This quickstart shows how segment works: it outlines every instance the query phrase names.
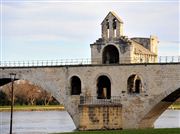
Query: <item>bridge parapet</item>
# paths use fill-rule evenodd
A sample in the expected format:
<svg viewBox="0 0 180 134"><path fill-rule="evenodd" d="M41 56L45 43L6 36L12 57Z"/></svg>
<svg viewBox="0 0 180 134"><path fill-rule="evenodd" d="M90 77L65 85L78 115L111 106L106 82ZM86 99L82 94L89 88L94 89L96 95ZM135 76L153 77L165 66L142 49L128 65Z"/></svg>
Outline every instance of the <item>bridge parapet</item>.
<svg viewBox="0 0 180 134"><path fill-rule="evenodd" d="M57 66L74 65L95 65L100 63L101 59L94 59L92 60L87 58L85 59L66 59L48 60L40 60L22 61L0 61L0 67L32 67L41 66L39 67L48 66ZM180 56L159 56L157 61L152 62L152 60L147 59L143 61L139 58L134 57L132 58L126 57L128 58L121 59L121 63L116 63L119 64L130 64L143 63L141 64L148 63L179 63L180 61ZM124 60L126 59L133 59L131 63L129 60ZM109 64L111 63L107 63L105 64Z"/></svg>

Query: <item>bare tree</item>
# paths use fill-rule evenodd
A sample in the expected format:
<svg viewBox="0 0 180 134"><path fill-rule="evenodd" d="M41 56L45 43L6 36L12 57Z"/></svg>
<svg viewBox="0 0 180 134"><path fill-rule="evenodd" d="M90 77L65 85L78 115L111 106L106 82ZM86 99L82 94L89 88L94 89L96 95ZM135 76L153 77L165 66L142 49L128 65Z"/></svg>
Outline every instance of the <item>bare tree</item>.
<svg viewBox="0 0 180 134"><path fill-rule="evenodd" d="M38 103L36 102L42 102L37 104L39 104L50 105L48 104L52 101L54 101L54 99L51 94L39 87L35 85L33 85L27 81L16 81L14 84L14 100L15 104L25 105L23 104L34 105ZM3 91L7 96L8 101L12 101L10 100L11 98L11 84L9 84L5 85L2 89Z"/></svg>

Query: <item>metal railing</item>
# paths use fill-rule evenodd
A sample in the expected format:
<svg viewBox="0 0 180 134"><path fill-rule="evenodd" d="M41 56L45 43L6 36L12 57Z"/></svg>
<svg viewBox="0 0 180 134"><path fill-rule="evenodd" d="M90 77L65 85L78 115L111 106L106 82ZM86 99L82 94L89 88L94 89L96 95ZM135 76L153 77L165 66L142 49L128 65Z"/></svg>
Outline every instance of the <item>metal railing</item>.
<svg viewBox="0 0 180 134"><path fill-rule="evenodd" d="M23 67L38 66L56 66L71 65L78 65L91 64L91 60L89 59L60 59L58 60L39 60L23 61L0 61L0 67Z"/></svg>
<svg viewBox="0 0 180 134"><path fill-rule="evenodd" d="M110 105L119 104L120 106L121 102L121 97L119 96L112 96L108 99L98 99L98 97L96 96L80 96L80 104L83 105Z"/></svg>
<svg viewBox="0 0 180 134"><path fill-rule="evenodd" d="M159 56L158 59L158 63L176 63L180 62L180 56Z"/></svg>
<svg viewBox="0 0 180 134"><path fill-rule="evenodd" d="M102 59L60 59L58 60L40 60L22 61L0 61L0 67L25 67L42 66L56 66L73 65L83 65L98 64L102 64ZM146 63L180 63L180 56L159 56L156 60L151 58L147 58L143 59L141 57L135 58L127 57L123 57L120 59L120 63L114 63L117 64L125 64ZM112 64L108 62L107 62L104 64Z"/></svg>

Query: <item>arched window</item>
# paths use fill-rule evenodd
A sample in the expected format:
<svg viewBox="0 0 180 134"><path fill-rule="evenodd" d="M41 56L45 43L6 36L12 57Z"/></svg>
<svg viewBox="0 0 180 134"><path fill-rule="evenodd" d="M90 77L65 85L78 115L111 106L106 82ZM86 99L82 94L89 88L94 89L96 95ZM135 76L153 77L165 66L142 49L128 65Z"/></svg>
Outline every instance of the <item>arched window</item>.
<svg viewBox="0 0 180 134"><path fill-rule="evenodd" d="M127 83L127 87L128 93L137 93L137 94L141 92L142 90L142 83L140 77L137 75L131 75L128 79Z"/></svg>
<svg viewBox="0 0 180 134"><path fill-rule="evenodd" d="M110 99L111 97L111 83L108 77L104 75L100 76L97 80L97 98L100 99Z"/></svg>
<svg viewBox="0 0 180 134"><path fill-rule="evenodd" d="M115 17L113 20L113 25L112 23L114 37L117 37L117 29L116 31L117 25L117 19Z"/></svg>
<svg viewBox="0 0 180 134"><path fill-rule="evenodd" d="M106 19L106 28L109 29L109 21L110 20Z"/></svg>
<svg viewBox="0 0 180 134"><path fill-rule="evenodd" d="M103 51L103 52L102 56L103 54L102 58L103 64L112 64L119 63L119 54L118 50L115 46L111 45L109 45L105 47Z"/></svg>
<svg viewBox="0 0 180 134"><path fill-rule="evenodd" d="M80 95L81 93L81 80L78 78L80 77L74 76L71 78L71 95Z"/></svg>
<svg viewBox="0 0 180 134"><path fill-rule="evenodd" d="M113 20L113 29L116 29L117 25L116 27L117 23L117 19L115 17Z"/></svg>
<svg viewBox="0 0 180 134"><path fill-rule="evenodd" d="M109 21L110 20L106 19L106 23L107 33L107 38L109 38Z"/></svg>

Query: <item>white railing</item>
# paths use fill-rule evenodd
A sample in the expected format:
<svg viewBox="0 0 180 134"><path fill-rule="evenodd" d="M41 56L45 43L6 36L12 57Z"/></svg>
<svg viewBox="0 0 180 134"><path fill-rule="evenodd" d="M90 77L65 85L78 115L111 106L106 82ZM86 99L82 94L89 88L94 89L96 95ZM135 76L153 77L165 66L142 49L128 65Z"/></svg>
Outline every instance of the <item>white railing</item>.
<svg viewBox="0 0 180 134"><path fill-rule="evenodd" d="M61 59L57 60L40 60L22 61L0 61L0 67L27 67L44 66L57 66L74 65L83 65L98 64L102 64L102 59L92 59L94 60L88 59ZM112 63L115 64L130 64L143 63L141 64L148 63L180 63L180 56L160 56L156 59L158 60L146 59L134 58L126 57L122 57L124 58L120 59L120 63ZM104 64L113 64L108 62Z"/></svg>
<svg viewBox="0 0 180 134"><path fill-rule="evenodd" d="M78 65L91 64L91 60L89 59L61 59L59 60L39 60L23 61L5 61L1 62L0 60L0 67L23 67L38 66L57 66L72 65Z"/></svg>
<svg viewBox="0 0 180 134"><path fill-rule="evenodd" d="M159 56L158 59L158 63L173 63L178 62L176 63L180 62L180 56Z"/></svg>

